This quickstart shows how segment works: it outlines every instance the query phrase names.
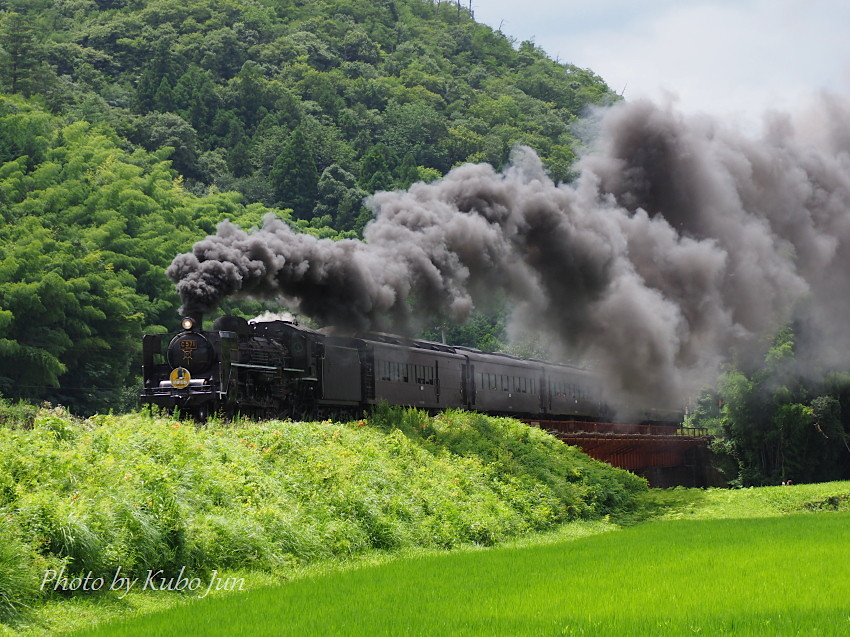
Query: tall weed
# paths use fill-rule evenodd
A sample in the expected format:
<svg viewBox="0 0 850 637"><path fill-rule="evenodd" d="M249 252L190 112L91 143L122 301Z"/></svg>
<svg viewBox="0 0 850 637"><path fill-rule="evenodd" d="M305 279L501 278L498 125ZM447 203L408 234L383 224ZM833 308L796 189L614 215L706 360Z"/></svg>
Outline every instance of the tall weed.
<svg viewBox="0 0 850 637"><path fill-rule="evenodd" d="M27 607L27 603L35 596L35 590L36 578L31 558L27 549L21 541L17 538L12 525L8 518L2 518L0 522L0 622L8 622L19 617L21 611Z"/></svg>

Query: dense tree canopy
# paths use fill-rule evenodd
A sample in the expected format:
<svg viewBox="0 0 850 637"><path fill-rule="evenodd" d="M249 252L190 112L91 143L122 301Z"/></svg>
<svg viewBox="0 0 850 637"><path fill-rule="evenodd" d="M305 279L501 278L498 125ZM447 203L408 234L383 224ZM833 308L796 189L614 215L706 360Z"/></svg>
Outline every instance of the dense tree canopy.
<svg viewBox="0 0 850 637"><path fill-rule="evenodd" d="M243 206L237 193L213 193L198 197L186 191L167 157L172 150L128 150L109 126L78 121L67 125L21 99L0 98L0 133L5 154L0 169L0 394L61 402L83 411L108 409L117 403L121 389L131 381L138 362L139 337L142 331L161 331L174 324L179 301L164 271L176 253L185 251L201 236L214 231L216 224L226 218L246 227L257 225L269 209L259 204ZM333 229L314 229L302 221L301 229L335 236Z"/></svg>
<svg viewBox="0 0 850 637"><path fill-rule="evenodd" d="M488 161L499 167L518 141L536 148L556 180L567 180L575 143L569 125L586 106L618 99L594 73L553 61L531 42L516 44L502 33L475 22L464 7L431 0L319 0L312 2L269 0L189 0L177 4L166 0L101 1L85 0L41 0L31 3L0 3L0 48L0 86L8 92L42 96L51 110L93 123L109 121L120 135L149 150L167 145L173 147L172 164L185 178L187 187L198 193L210 186L243 192L248 202L277 203L311 199L322 172L334 163L355 177L361 186L402 187L409 181L401 162L444 174L451 166L468 161ZM280 184L281 154L290 150L297 129L312 148L314 164L301 167L293 184ZM376 144L386 148L388 165L373 160Z"/></svg>
<svg viewBox="0 0 850 637"><path fill-rule="evenodd" d="M733 484L748 485L776 484L787 481L806 482L846 479L850 473L850 429L844 424L850 411L850 377L834 374L825 379L809 377L798 359L793 331L788 327L776 337L761 366L746 373L734 367L726 370L717 390L707 391L699 400L690 418L692 424L707 427L716 438L713 445L720 466Z"/></svg>

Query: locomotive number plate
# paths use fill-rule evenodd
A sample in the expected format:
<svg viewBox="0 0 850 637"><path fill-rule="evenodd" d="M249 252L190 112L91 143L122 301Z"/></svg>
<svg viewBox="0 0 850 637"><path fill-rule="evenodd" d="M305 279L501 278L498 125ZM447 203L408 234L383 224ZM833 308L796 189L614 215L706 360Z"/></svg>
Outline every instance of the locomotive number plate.
<svg viewBox="0 0 850 637"><path fill-rule="evenodd" d="M173 387L179 389L183 389L189 385L191 378L189 371L183 367L177 367L170 373L170 381Z"/></svg>

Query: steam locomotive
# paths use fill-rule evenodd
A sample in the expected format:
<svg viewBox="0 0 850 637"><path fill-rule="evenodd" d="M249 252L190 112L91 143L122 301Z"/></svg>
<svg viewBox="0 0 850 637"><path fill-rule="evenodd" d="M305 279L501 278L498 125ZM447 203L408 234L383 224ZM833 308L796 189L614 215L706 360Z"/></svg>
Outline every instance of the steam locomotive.
<svg viewBox="0 0 850 637"><path fill-rule="evenodd" d="M600 380L593 372L577 367L521 358L374 332L353 337L328 335L287 321L249 322L237 316L221 316L208 331L193 317L182 319L182 331L173 336L157 334L143 336L143 388L140 401L203 419L216 412L266 418L355 418L382 400L391 405L415 406L430 411L455 408L527 418L609 420L615 413L603 398Z"/></svg>

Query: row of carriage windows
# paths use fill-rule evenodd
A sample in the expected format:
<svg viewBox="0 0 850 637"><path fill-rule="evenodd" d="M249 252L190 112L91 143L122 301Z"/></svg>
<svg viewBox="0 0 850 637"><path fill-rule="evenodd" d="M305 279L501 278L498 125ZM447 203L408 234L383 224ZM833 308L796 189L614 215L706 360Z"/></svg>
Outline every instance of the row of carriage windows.
<svg viewBox="0 0 850 637"><path fill-rule="evenodd" d="M589 396L585 388L581 386L563 381L556 381L552 380L549 384L550 395L554 397L565 397L578 400L583 400L589 398Z"/></svg>
<svg viewBox="0 0 850 637"><path fill-rule="evenodd" d="M379 360L375 362L378 380L384 381L413 383L424 385L435 385L436 371L434 367L425 365L417 365L393 361ZM478 390L483 390L533 394L538 394L538 380L531 378L478 372L476 376ZM582 400L589 398L586 388L580 385L558 380L550 380L548 384L550 396Z"/></svg>
<svg viewBox="0 0 850 637"><path fill-rule="evenodd" d="M485 373L478 372L477 375L477 387L482 390L537 394L537 381L531 378Z"/></svg>
<svg viewBox="0 0 850 637"><path fill-rule="evenodd" d="M436 376L434 367L425 365L416 365L392 361L378 360L376 362L377 376L379 380L386 381L412 383L423 385L434 385Z"/></svg>
<svg viewBox="0 0 850 637"><path fill-rule="evenodd" d="M538 392L538 384L536 380L531 378L485 373L477 373L477 386L479 390L498 391L535 394ZM587 389L580 385L564 381L550 380L548 385L551 396L581 400L589 399Z"/></svg>

